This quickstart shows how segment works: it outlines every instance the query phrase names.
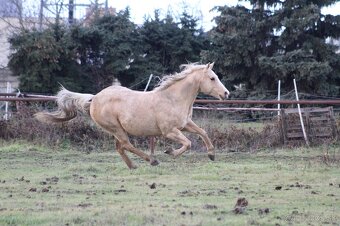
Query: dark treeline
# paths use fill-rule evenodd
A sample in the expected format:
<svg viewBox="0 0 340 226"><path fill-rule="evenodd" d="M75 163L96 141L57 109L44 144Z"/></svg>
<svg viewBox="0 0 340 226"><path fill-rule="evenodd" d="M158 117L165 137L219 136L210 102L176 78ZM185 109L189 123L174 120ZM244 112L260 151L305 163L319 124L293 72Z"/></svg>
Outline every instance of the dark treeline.
<svg viewBox="0 0 340 226"><path fill-rule="evenodd" d="M337 2L337 0L249 0L253 7L249 9L242 6L230 7L225 6L214 8L220 14L215 18L216 26L206 32L200 27L198 19L184 11L177 20L170 13L163 18L156 10L153 17L147 19L139 26L130 21L130 13L128 9L111 16L95 17L88 26L80 25L67 26L57 22L42 31L34 30L23 30L9 39L13 53L10 57L9 67L20 79L20 89L27 92L54 93L59 89L59 82L72 91L95 93L108 86L117 78L122 85L136 89L144 89L150 74L160 77L178 71L180 65L189 62L198 62L205 63L215 61L215 71L230 90L234 90L234 85L242 84L243 88L233 92L240 97L265 96L267 91L277 89L277 80L281 79L283 92L293 89L293 77L298 81L300 91L321 95L340 95L340 55L336 53L340 48L331 42L340 38L340 16L325 15L321 14L321 8ZM159 80L153 79L151 86L155 85Z"/></svg>

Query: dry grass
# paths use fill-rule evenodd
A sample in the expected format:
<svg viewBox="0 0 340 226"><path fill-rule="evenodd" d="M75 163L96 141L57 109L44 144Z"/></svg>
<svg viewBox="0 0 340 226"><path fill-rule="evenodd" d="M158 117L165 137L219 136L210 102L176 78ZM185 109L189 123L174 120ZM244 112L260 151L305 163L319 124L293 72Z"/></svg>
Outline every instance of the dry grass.
<svg viewBox="0 0 340 226"><path fill-rule="evenodd" d="M1 126L0 134L0 138L7 140L19 139L28 141L37 144L51 147L52 148L68 148L68 147L86 152L100 152L113 150L114 144L114 140L112 136L104 132L95 125L88 116L83 115L67 123L57 125L49 125L41 123L31 116L38 111L36 106L31 107L23 106L21 111L16 114L8 121L0 121ZM279 124L277 120L262 122L232 123L225 117L219 113L203 114L198 114L194 117L194 121L200 126L206 130L216 149L223 149L231 152L248 151L254 152L262 149L283 147L283 141ZM192 150L199 151L206 151L203 142L196 135L186 134L192 142ZM131 137L131 141L136 147L147 150L149 142L148 138L144 137ZM178 146L167 139L160 137L157 139L156 148L162 150L167 150L169 147ZM324 142L330 144L335 142L331 140L326 140L316 143L318 146Z"/></svg>
<svg viewBox="0 0 340 226"><path fill-rule="evenodd" d="M37 111L35 108L27 108L18 113L10 120L6 122L2 120L1 125L0 137L7 140L16 139L24 140L38 144L49 146L54 148L59 147L71 146L87 152L112 150L114 142L111 136L104 132L95 125L88 116L84 116L78 117L70 122L59 125L49 125L41 123L31 116ZM245 151L249 150L254 151L262 148L275 147L279 147L282 143L279 130L278 125L274 123L264 124L262 123L232 124L222 118L200 117L194 120L207 131L217 149L227 149L231 151ZM204 146L202 141L197 136L188 134L192 142L192 149L199 151L204 150ZM132 137L131 142L140 148L148 148L148 139L144 137ZM163 138L158 138L157 141L158 148L165 148L170 145L176 145Z"/></svg>

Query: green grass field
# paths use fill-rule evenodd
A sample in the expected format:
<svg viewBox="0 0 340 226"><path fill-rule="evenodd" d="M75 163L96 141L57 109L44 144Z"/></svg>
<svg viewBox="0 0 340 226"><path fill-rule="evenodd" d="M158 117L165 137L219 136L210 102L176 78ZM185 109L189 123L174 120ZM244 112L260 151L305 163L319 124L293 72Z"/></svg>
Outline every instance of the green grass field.
<svg viewBox="0 0 340 226"><path fill-rule="evenodd" d="M254 153L226 153L219 149L215 162L211 162L204 153L189 152L178 158L174 159L158 151L156 158L162 163L158 166L153 167L138 159L133 157L139 168L135 170L129 170L115 152L92 153L88 154L72 150L55 150L22 142L11 143L2 142L0 146L0 225L340 225L340 147L329 147L265 150ZM245 198L249 204L239 209L239 215L233 211L238 198Z"/></svg>

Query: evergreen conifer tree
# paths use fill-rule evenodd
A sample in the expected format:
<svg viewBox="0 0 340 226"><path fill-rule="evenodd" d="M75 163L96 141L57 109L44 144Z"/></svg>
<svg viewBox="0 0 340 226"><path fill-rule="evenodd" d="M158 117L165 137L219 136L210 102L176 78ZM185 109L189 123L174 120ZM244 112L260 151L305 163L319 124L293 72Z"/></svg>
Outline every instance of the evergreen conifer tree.
<svg viewBox="0 0 340 226"><path fill-rule="evenodd" d="M293 89L293 77L298 81L299 91L322 95L339 95L340 75L340 55L335 52L340 48L327 41L331 38L340 39L340 16L326 15L321 14L321 8L333 4L337 0L328 0L324 1L318 0L248 0L254 8L248 9L242 6L230 7L226 6L215 8L221 14L215 18L217 26L211 31L212 45L210 50L202 52L205 60L215 60L218 72L222 75L224 80L232 84L238 84L243 83L248 90L252 90L258 93L276 89L278 80L282 80L282 88L287 91Z"/></svg>

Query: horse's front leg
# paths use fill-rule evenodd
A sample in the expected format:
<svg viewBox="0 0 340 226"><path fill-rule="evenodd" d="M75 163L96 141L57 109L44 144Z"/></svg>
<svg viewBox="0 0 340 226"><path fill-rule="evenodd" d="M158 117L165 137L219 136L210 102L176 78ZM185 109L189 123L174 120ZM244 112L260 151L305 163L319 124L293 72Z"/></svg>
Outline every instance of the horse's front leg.
<svg viewBox="0 0 340 226"><path fill-rule="evenodd" d="M183 131L189 132L192 133L197 134L201 137L205 144L207 149L209 159L210 158L213 162L215 158L215 154L214 147L211 142L211 141L207 134L205 130L204 130L198 126L191 120L189 120L189 121L183 129Z"/></svg>
<svg viewBox="0 0 340 226"><path fill-rule="evenodd" d="M176 157L180 155L185 152L185 151L191 147L191 141L183 135L183 134L179 129L175 128L169 132L163 135L165 136L165 137L174 141L182 144L182 147L178 149L174 150L168 150L164 152L167 154L168 154L172 155Z"/></svg>

